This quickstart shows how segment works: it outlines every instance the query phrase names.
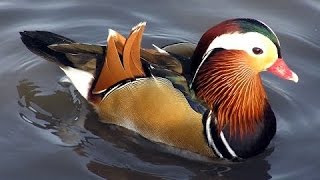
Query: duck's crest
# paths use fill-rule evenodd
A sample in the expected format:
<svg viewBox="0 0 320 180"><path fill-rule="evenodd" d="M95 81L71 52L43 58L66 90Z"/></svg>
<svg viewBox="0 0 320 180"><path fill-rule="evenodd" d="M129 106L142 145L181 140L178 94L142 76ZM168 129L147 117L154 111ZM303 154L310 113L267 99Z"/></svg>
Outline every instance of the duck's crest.
<svg viewBox="0 0 320 180"><path fill-rule="evenodd" d="M103 92L112 87L118 83L125 80L133 79L137 77L144 77L145 75L140 58L140 53L141 43L143 32L146 24L147 23L143 22L133 27L131 32L127 39L120 34L113 30L109 29L109 34L107 40L107 48L105 54L105 61L101 70L97 77L92 89L92 94L98 94Z"/></svg>

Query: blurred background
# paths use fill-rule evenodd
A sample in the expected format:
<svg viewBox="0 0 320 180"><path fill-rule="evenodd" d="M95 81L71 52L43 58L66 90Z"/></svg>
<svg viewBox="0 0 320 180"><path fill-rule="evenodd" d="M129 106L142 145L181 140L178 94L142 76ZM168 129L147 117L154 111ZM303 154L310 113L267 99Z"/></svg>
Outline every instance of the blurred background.
<svg viewBox="0 0 320 180"><path fill-rule="evenodd" d="M134 1L112 0L58 0L54 1L44 0L1 0L0 5L0 77L1 99L0 112L1 117L0 136L0 179L123 179L249 179L315 179L319 178L320 116L320 68L319 64L320 50L320 2L316 0L293 1L287 0L275 0L265 1L243 0L236 1L188 0L182 2L169 0L153 1L138 0ZM147 26L142 45L150 48L153 43L159 46L181 41L196 42L207 29L223 20L237 17L249 17L261 20L270 26L277 34L281 43L283 56L287 63L299 76L299 84L281 80L269 74L262 74L269 99L278 121L277 134L268 148L263 154L239 163L230 163L222 161L202 161L196 158L189 158L160 145L153 143L126 129L110 125L100 124L97 116L72 85L60 81L64 76L63 72L56 66L31 53L20 40L19 31L28 30L44 30L51 31L81 42L105 44L109 27L127 36L132 26L141 21L147 21Z"/></svg>

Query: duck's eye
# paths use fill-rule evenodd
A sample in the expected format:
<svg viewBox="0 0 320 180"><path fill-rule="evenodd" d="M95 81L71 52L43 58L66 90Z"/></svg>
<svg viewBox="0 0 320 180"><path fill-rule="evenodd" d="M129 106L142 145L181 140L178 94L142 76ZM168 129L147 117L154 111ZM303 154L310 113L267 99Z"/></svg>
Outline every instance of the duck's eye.
<svg viewBox="0 0 320 180"><path fill-rule="evenodd" d="M257 55L264 53L262 52L264 51L260 48L256 47L255 46L252 50L253 53Z"/></svg>

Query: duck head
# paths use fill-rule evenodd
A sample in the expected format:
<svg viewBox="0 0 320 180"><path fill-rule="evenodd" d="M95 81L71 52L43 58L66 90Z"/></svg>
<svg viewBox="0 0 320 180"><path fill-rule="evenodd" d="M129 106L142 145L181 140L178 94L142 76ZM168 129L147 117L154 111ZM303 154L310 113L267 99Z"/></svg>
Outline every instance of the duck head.
<svg viewBox="0 0 320 180"><path fill-rule="evenodd" d="M255 131L256 124L265 119L266 108L270 108L260 77L260 72L267 71L281 78L293 81L298 83L298 77L293 71L289 69L285 62L282 58L279 40L273 31L265 24L259 21L252 19L234 19L225 21L211 28L203 35L198 44L192 57L192 68L193 77L191 87L195 92L197 97L203 101L216 115L217 126L220 131L228 126L231 135L236 134L244 135Z"/></svg>

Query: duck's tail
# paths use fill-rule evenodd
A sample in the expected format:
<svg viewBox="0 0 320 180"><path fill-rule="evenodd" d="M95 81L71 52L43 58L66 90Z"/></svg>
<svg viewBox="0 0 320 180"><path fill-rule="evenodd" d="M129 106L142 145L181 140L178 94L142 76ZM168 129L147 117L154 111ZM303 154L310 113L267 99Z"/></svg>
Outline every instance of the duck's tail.
<svg viewBox="0 0 320 180"><path fill-rule="evenodd" d="M22 42L24 43L29 50L45 59L50 61L55 62L62 66L67 66L74 67L73 63L69 60L65 53L58 52L51 49L47 46L54 44L71 44L76 42L72 40L67 38L50 32L44 31L22 31L24 32L20 32Z"/></svg>
<svg viewBox="0 0 320 180"><path fill-rule="evenodd" d="M132 29L131 33L127 39L118 33L110 29L107 41L107 49L106 46L83 44L79 44L72 40L50 32L42 31L28 31L20 32L21 38L23 42L29 50L45 59L58 64L70 79L82 96L94 103L98 103L101 99L105 91L111 88L120 82L139 77L144 77L145 75L140 58L140 46L145 23L140 23Z"/></svg>
<svg viewBox="0 0 320 180"><path fill-rule="evenodd" d="M76 54L62 52L51 49L50 46L62 44L72 44L77 42L67 38L50 32L44 31L25 31L20 33L22 42L24 43L29 50L38 55L49 61L57 64L65 73L70 79L76 88L80 93L83 97L87 99L91 83L94 78L94 74L96 70L97 59L102 60L102 56L96 56L95 54L85 53L87 54L79 53L74 53Z"/></svg>

